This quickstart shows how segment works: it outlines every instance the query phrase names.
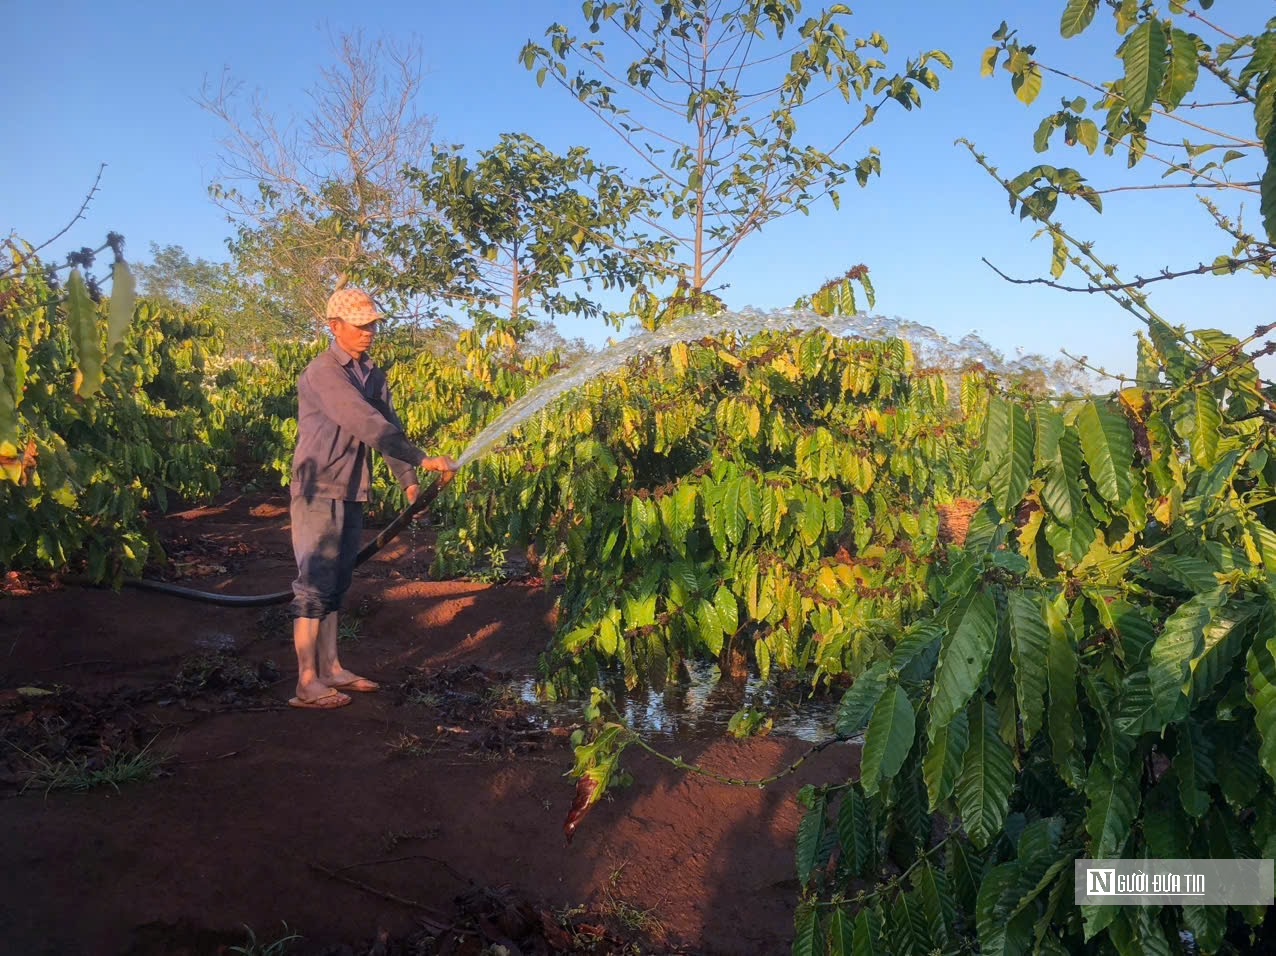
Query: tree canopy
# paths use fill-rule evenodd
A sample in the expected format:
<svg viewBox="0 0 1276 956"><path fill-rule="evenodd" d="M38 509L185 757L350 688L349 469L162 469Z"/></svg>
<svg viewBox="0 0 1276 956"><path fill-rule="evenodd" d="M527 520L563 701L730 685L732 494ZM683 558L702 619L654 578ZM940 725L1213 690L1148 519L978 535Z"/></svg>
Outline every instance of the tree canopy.
<svg viewBox="0 0 1276 956"><path fill-rule="evenodd" d="M699 294L744 240L781 216L806 211L825 198L839 205L838 189L852 175L861 187L882 169L878 148L870 147L854 162L842 155L883 106L893 103L909 111L922 104L921 92L938 90L940 80L931 65L952 68L948 55L935 49L906 62L903 72L891 73L884 59L890 45L879 33L853 39L846 26L852 11L838 2L799 22L798 0L753 0L725 5L715 0L586 2L581 11L590 34L607 33L607 39L586 39L557 22L546 30L546 45L528 41L519 57L541 84L548 77L582 103L627 144L636 157L643 183L660 202L660 216L650 223L675 244L680 281ZM849 107L835 134L813 137L798 135L809 107L833 93Z"/></svg>

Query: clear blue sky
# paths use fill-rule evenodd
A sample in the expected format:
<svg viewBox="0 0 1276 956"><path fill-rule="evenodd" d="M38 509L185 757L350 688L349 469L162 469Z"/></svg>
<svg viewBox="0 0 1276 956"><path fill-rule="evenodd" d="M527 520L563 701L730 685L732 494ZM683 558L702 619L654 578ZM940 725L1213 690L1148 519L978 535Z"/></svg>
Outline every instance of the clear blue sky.
<svg viewBox="0 0 1276 956"><path fill-rule="evenodd" d="M331 56L330 34L361 27L368 36L418 37L429 69L421 108L436 117L436 139L483 149L505 131L525 131L555 147L587 143L603 161L628 164L624 148L583 108L551 83L540 89L515 58L521 46L556 20L579 26L579 0L493 0L351 3L226 1L210 6L124 0L106 4L55 2L13 5L6 14L9 85L0 112L7 135L0 157L0 227L32 240L47 238L72 216L101 162L109 164L90 212L51 252L99 243L108 229L124 233L131 257L144 259L150 242L183 245L192 256L223 260L230 227L205 192L216 171L218 123L195 104L203 80L227 69L248 88L260 88L280 114L304 108L304 92ZM718 277L731 285L723 295L731 306L781 307L858 261L869 264L878 294L877 311L933 326L956 340L972 329L1012 357L1016 346L1054 356L1061 346L1114 368L1132 368L1134 321L1106 298L1007 284L979 261L985 256L1011 275L1045 275L1050 247L1008 211L1003 190L953 140L968 136L1008 174L1041 161L1090 169L1096 186L1152 181L1159 173L1147 163L1129 177L1119 156L1097 163L1059 145L1043 157L1031 151L1031 137L1041 117L1077 92L1051 76L1038 103L1026 108L1012 96L1007 74L980 79L979 56L1003 18L1039 47L1039 59L1102 80L1120 68L1112 56L1117 39L1105 12L1083 37L1064 42L1057 27L1063 0L964 2L866 0L851 4L857 36L877 29L890 40L892 65L919 49L943 48L956 65L917 113L886 109L856 142L854 157L874 144L882 150L884 173L864 190L846 186L840 213L825 205L808 217L793 216L750 238ZM1227 249L1223 238L1184 191L1112 194L1101 218L1079 207L1066 217L1075 233L1098 240L1097 250L1133 274L1192 266ZM1170 321L1241 332L1272 318L1271 289L1252 277L1195 277L1162 284L1152 301ZM1271 0L1237 0L1215 7L1218 19L1244 32L1256 30L1274 12ZM561 331L599 343L608 335L603 327L564 322ZM836 119L828 119L827 142L840 137ZM1247 211L1252 226L1259 226L1256 201Z"/></svg>

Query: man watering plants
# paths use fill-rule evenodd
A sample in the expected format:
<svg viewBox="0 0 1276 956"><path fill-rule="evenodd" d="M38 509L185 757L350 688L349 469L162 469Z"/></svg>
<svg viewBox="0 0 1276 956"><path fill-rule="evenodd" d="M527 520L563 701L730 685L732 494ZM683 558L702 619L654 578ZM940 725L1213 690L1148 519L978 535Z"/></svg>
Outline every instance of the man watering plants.
<svg viewBox="0 0 1276 956"><path fill-rule="evenodd" d="M293 584L294 640L299 672L292 707L332 710L352 702L347 692L375 692L379 685L344 668L338 657L338 614L351 581L362 529L363 505L369 495L372 449L380 451L411 502L418 495L417 469L439 472L448 480L460 465L447 456L429 457L409 442L391 403L386 377L367 355L380 318L372 298L361 290L346 288L334 292L327 302L326 315L333 339L330 347L310 362L298 380L298 435L291 476L291 534L299 574Z"/></svg>

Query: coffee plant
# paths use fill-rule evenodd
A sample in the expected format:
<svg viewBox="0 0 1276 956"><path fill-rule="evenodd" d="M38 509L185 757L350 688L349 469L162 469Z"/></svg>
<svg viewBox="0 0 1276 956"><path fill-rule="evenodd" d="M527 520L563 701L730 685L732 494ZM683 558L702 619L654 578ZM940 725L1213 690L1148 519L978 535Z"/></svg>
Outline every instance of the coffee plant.
<svg viewBox="0 0 1276 956"><path fill-rule="evenodd" d="M95 582L139 573L154 545L145 523L147 510L166 508L170 492L193 499L218 488L216 456L207 442L207 425L219 420L203 389L205 362L221 345L213 322L135 300L127 264L119 256L117 239L111 296L106 300L85 272L93 263L94 251L79 252L63 289L27 247L10 243L11 263L0 275L0 517L0 567L54 569L79 563Z"/></svg>
<svg viewBox="0 0 1276 956"><path fill-rule="evenodd" d="M1276 535L1272 427L1276 420L1276 389L1262 379L1256 361L1273 351L1268 323L1242 339L1211 328L1185 332L1151 308L1145 286L1187 274L1249 272L1270 277L1273 254L1273 28L1251 35L1219 28L1186 4L1113 3L1125 76L1101 88L1089 120L1086 99L1068 100L1037 129L1038 151L1061 129L1067 146L1125 151L1130 166L1156 157L1149 123L1169 120L1205 76L1221 83L1223 103L1253 117L1254 136L1232 130L1184 145L1187 157L1166 174L1257 196L1265 230L1253 234L1210 197L1204 205L1232 246L1209 264L1124 283L1091 243L1076 240L1056 215L1060 198L1080 199L1098 211L1103 198L1076 170L1043 165L1005 179L971 145L971 152L1054 247L1049 285L1073 267L1088 280L1078 291L1105 293L1142 323L1136 373L1108 396L1063 403L1026 402L994 393L970 477L983 501L964 543L930 568L936 610L893 636L889 651L862 673L840 704L838 733L865 736L859 766L842 782L804 788L796 860L802 888L794 953L1267 953L1276 939L1266 906L1078 906L1074 901L1073 860L1276 857L1276 588ZM1003 23L984 59L990 75L1003 55L1018 98L1032 103L1051 69ZM1069 0L1060 25L1065 37L1085 31L1102 5L1095 0ZM1256 159L1261 173L1252 183L1233 179L1226 166ZM1225 38L1214 45L1192 29L1199 23Z"/></svg>
<svg viewBox="0 0 1276 956"><path fill-rule="evenodd" d="M718 658L736 668L751 658L765 677L774 666L829 678L863 669L883 635L928 603L923 580L939 532L935 502L948 501L965 491L966 429L952 409L946 379L938 370L915 374L907 343L847 340L818 331L797 338L772 333L746 338L730 333L672 346L670 355L594 380L471 466L470 489L456 491L463 529L476 545L499 539L537 548L545 576L561 575L560 630L545 666L577 691L615 667L630 687L642 680L661 687L687 656ZM963 384L964 399L976 407L985 388L977 372Z"/></svg>
<svg viewBox="0 0 1276 956"><path fill-rule="evenodd" d="M307 364L327 346L328 342L318 340L311 342L279 342L269 345L269 357L255 361L237 360L215 374L211 401L220 413L220 425L211 430L214 446L227 451L233 471L243 480L286 485L290 478L292 457L297 435L297 380Z"/></svg>
<svg viewBox="0 0 1276 956"><path fill-rule="evenodd" d="M1267 913L1263 907L1078 907L1071 902L1074 858L1270 857L1276 850L1276 769L1272 569L1276 569L1276 534L1272 530L1272 403L1240 341L1210 329L1183 336L1157 325L1140 346L1140 387L1059 408L993 397L974 477L986 497L964 544L932 569L936 612L905 630L859 678L840 704L838 733L866 735L858 774L846 783L806 789L796 862L805 891L794 951L811 952L826 938L831 952L950 952L977 945L985 952L1173 952L1185 930L1203 952L1248 951Z"/></svg>

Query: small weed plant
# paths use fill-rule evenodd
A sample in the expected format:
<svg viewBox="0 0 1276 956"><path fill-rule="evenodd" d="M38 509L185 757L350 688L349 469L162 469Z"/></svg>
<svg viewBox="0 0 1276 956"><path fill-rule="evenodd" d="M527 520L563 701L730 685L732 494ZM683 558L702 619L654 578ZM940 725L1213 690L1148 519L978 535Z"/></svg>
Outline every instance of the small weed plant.
<svg viewBox="0 0 1276 956"><path fill-rule="evenodd" d="M20 751L31 761L32 769L23 789L43 789L46 794L54 790L85 791L109 784L118 791L121 784L147 781L157 776L160 766L171 758L154 753L151 749L153 739L145 747L133 753L112 751L103 760L88 756L75 757L69 756L54 760L39 754Z"/></svg>
<svg viewBox="0 0 1276 956"><path fill-rule="evenodd" d="M295 942L300 941L303 937L296 933L290 931L286 922L282 922L284 935L268 943L258 940L253 929L245 924L244 928L248 938L245 945L230 947L229 952L243 956L282 956L290 951Z"/></svg>

